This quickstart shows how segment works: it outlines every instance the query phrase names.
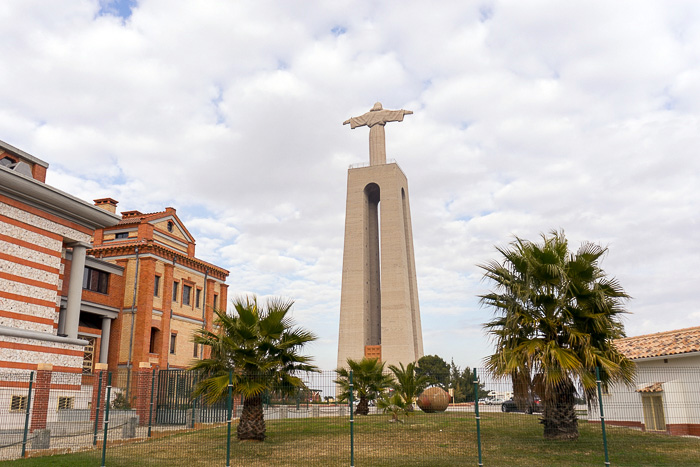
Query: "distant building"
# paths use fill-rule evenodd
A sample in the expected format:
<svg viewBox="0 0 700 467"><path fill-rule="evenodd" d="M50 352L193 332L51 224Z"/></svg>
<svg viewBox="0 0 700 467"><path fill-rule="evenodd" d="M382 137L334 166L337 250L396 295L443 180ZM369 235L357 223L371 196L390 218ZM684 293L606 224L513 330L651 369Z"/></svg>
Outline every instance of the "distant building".
<svg viewBox="0 0 700 467"><path fill-rule="evenodd" d="M100 350L100 338L104 327L109 328L112 320L118 318L119 308L87 294L91 304L82 302L85 267L119 277L122 269L86 257L94 230L111 226L120 221L119 217L46 184L47 163L0 140L0 373L25 372L36 369L38 364L52 365L55 371L79 374L84 370L86 349L98 358L101 352L105 359L108 351L105 345ZM77 386L81 383L78 378L70 384Z"/></svg>
<svg viewBox="0 0 700 467"><path fill-rule="evenodd" d="M618 384L610 388L608 392L603 394L604 413L606 424L636 428L646 431L663 432L674 435L687 435L700 436L700 343L700 326L615 340L615 345L625 356L634 361L637 367L637 372L633 387ZM588 418L594 422L599 418L597 404Z"/></svg>
<svg viewBox="0 0 700 467"><path fill-rule="evenodd" d="M138 211L123 212L119 224L95 230L93 245L88 254L122 268L124 273L120 281L120 290L107 292L112 300L111 305L123 310L116 319L110 333L109 368L136 367L143 361L163 369L188 367L194 359L202 358L202 349L192 342L194 331L204 328L211 330L213 323L213 309L226 309L228 270L195 258L195 240L178 217L174 208L167 207L164 211L144 214ZM95 200L96 205L110 213L116 213L117 201L109 198ZM100 272L94 272L99 285Z"/></svg>

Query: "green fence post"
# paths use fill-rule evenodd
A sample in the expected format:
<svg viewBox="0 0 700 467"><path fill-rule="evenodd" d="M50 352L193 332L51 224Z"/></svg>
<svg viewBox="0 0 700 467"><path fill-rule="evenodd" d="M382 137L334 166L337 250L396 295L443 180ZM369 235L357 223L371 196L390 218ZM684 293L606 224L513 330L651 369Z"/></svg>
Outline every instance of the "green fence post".
<svg viewBox="0 0 700 467"><path fill-rule="evenodd" d="M33 387L34 372L30 372L30 377L27 400L25 420L24 431L23 436L21 457L24 458L26 453L26 449L27 437L29 425L30 415L31 397L32 385Z"/></svg>
<svg viewBox="0 0 700 467"><path fill-rule="evenodd" d="M192 409L191 426L188 428L194 429L195 425L196 410L197 404L197 398L193 398L192 401Z"/></svg>
<svg viewBox="0 0 700 467"><path fill-rule="evenodd" d="M605 466L608 467L610 466L608 451L606 432L603 408L602 395L602 390L600 376L600 367L596 367L596 379L598 395L601 424L604 449L605 461Z"/></svg>
<svg viewBox="0 0 700 467"><path fill-rule="evenodd" d="M151 438L152 426L152 419L154 407L154 393L156 373L155 367L152 372L152 381L150 399L149 411L148 432L147 436Z"/></svg>
<svg viewBox="0 0 700 467"><path fill-rule="evenodd" d="M475 367L473 370L474 396L475 402L475 413L477 433L478 459L478 466L481 467L483 466L482 457L482 452L480 426L480 418L478 401L479 385L478 386L477 370Z"/></svg>
<svg viewBox="0 0 700 467"><path fill-rule="evenodd" d="M100 406L101 398L101 392L102 382L103 370L100 370L98 377L99 377L98 384L98 390L96 402L95 418L93 442L94 447L97 443L97 436L99 425Z"/></svg>
<svg viewBox="0 0 700 467"><path fill-rule="evenodd" d="M232 371L229 371L229 381L228 388L227 407L228 416L227 425L227 446L226 463L226 467L230 467L230 450L231 436L232 414L232 392L233 386Z"/></svg>
<svg viewBox="0 0 700 467"><path fill-rule="evenodd" d="M354 371L350 370L349 379L349 398L350 420L350 446L351 462L350 466L354 467L354 433L353 398L354 387L353 382L353 372Z"/></svg>
<svg viewBox="0 0 700 467"><path fill-rule="evenodd" d="M102 461L101 466L105 467L106 454L107 440L108 436L109 418L109 412L111 396L112 372L108 372L108 380L106 389L105 412L104 427L104 431L102 453Z"/></svg>

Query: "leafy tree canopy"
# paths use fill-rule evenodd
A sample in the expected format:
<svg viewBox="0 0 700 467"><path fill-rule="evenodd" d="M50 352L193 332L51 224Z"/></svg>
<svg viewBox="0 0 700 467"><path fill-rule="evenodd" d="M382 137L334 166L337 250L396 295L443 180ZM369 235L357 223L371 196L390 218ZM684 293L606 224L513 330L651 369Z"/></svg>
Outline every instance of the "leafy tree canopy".
<svg viewBox="0 0 700 467"><path fill-rule="evenodd" d="M450 374L450 366L440 357L436 355L428 355L422 357L418 360L416 369L415 370L417 376L426 376L429 380L429 384L439 386L446 390L449 386Z"/></svg>
<svg viewBox="0 0 700 467"><path fill-rule="evenodd" d="M570 252L564 232L551 231L549 235L542 235L542 243L536 243L517 238L506 248L496 248L503 258L501 262L495 260L480 266L484 271L484 277L494 284L494 291L481 296L482 303L494 309L495 318L484 326L495 342L496 352L486 360L487 369L495 376L508 376L512 379L515 399L520 405L537 394L544 404L543 424L545 437L555 439L574 439L578 438L577 419L574 408L577 384L581 386L589 401L595 400L596 381L595 368L601 367L601 378L605 386L615 381L631 383L635 365L613 346L614 339L625 337L621 317L625 310L624 304L629 297L617 280L608 276L598 265L608 249L585 241L576 252Z"/></svg>
<svg viewBox="0 0 700 467"><path fill-rule="evenodd" d="M199 374L200 380L192 397L204 395L212 402L227 396L229 380L232 376L233 392L244 395L244 407L238 427L238 439L265 440L265 428L262 407L262 397L265 392L272 391L279 393L294 393L305 386L299 376L300 372L317 371L317 367L311 364L311 357L301 354L304 345L316 339L314 334L302 328L296 327L288 315L294 302L273 297L261 305L254 295L233 300L234 313L228 314L222 310L216 310L215 332L204 329L196 331L194 341L209 349L210 357L195 362L190 370Z"/></svg>

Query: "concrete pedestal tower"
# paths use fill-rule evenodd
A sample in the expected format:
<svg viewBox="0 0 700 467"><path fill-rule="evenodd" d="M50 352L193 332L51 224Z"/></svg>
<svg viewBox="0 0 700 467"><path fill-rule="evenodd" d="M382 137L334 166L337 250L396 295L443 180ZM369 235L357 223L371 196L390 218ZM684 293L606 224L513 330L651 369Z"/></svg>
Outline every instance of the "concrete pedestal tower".
<svg viewBox="0 0 700 467"><path fill-rule="evenodd" d="M377 358L388 364L411 363L423 356L423 346L415 267L407 178L396 163L386 163L384 126L387 122L402 121L404 116L413 112L404 110L383 110L380 103L376 103L372 110L364 115L347 120L344 124L350 123L352 128L370 126L370 165L349 169L347 194L338 355L338 367L346 367L348 358L358 360L364 357Z"/></svg>

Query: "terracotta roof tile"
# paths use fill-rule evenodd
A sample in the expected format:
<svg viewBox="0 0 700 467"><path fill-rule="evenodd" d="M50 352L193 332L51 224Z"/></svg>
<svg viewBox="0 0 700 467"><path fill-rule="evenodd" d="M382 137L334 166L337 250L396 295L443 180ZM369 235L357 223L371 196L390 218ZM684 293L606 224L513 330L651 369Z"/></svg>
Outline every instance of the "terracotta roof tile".
<svg viewBox="0 0 700 467"><path fill-rule="evenodd" d="M636 392L641 393L654 393L663 392L663 382L656 382L640 389L636 390Z"/></svg>
<svg viewBox="0 0 700 467"><path fill-rule="evenodd" d="M149 220L155 218L173 214L167 211L162 211L150 213L142 213L138 211L127 211L120 213L124 216L118 225L136 224L141 222L145 220Z"/></svg>
<svg viewBox="0 0 700 467"><path fill-rule="evenodd" d="M127 218L119 221L118 225L137 224L141 222L141 218Z"/></svg>
<svg viewBox="0 0 700 467"><path fill-rule="evenodd" d="M631 359L637 359L681 354L700 351L700 327L694 327L620 339L614 340L614 345L626 356Z"/></svg>

